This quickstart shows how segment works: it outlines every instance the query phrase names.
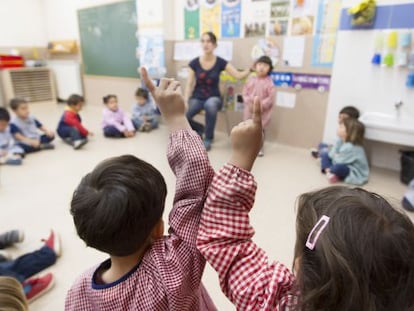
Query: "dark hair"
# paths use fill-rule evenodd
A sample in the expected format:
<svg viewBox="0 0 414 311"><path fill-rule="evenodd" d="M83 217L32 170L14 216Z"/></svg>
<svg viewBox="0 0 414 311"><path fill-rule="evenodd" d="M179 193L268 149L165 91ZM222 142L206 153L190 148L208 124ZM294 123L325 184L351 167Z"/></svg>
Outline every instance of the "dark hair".
<svg viewBox="0 0 414 311"><path fill-rule="evenodd" d="M365 128L364 124L357 119L351 118L347 118L343 120L343 123L346 129L347 135L346 141L356 145L363 145L365 132Z"/></svg>
<svg viewBox="0 0 414 311"><path fill-rule="evenodd" d="M128 256L145 246L149 235L156 224L162 217L167 190L163 176L152 165L131 155L125 155L103 161L90 173L83 178L73 195L70 209L78 235L89 246L115 256Z"/></svg>
<svg viewBox="0 0 414 311"><path fill-rule="evenodd" d="M103 97L103 100L104 104L107 104L111 98L113 98L117 99L117 96L112 94L110 94L108 95Z"/></svg>
<svg viewBox="0 0 414 311"><path fill-rule="evenodd" d="M271 59L270 58L270 57L263 55L265 56L261 56L258 60L257 58L256 64L259 63L263 63L268 65L269 67L268 75L270 75L273 70L273 64Z"/></svg>
<svg viewBox="0 0 414 311"><path fill-rule="evenodd" d="M74 106L80 103L85 101L83 96L75 94L73 94L68 98L67 103L69 106Z"/></svg>
<svg viewBox="0 0 414 311"><path fill-rule="evenodd" d="M0 107L0 121L4 121L9 122L10 120L10 115L7 109L3 107Z"/></svg>
<svg viewBox="0 0 414 311"><path fill-rule="evenodd" d="M358 109L352 106L345 106L340 110L339 114L344 114L351 118L358 119L360 117L360 113Z"/></svg>
<svg viewBox="0 0 414 311"><path fill-rule="evenodd" d="M149 94L148 90L147 90L143 88L138 88L135 93L135 96L140 97L142 97L146 99L147 101L149 98Z"/></svg>
<svg viewBox="0 0 414 311"><path fill-rule="evenodd" d="M208 32L204 32L202 35L202 36L207 35L212 43L215 45L217 45L217 38L215 34L213 32L209 31Z"/></svg>
<svg viewBox="0 0 414 311"><path fill-rule="evenodd" d="M22 104L26 104L27 102L28 101L22 98L14 98L12 99L11 99L9 104L11 109L14 111L18 109L21 105Z"/></svg>
<svg viewBox="0 0 414 311"><path fill-rule="evenodd" d="M333 310L337 311L354 310L378 311L395 310L414 310L414 243L414 226L409 218L392 207L383 197L360 188L350 188L343 186L335 186L304 194L299 197L296 227L297 238L295 248L295 259L298 259L298 284L301 295L299 303L300 310ZM308 249L305 245L309 234L322 215L330 216L330 221L316 242L314 250Z"/></svg>

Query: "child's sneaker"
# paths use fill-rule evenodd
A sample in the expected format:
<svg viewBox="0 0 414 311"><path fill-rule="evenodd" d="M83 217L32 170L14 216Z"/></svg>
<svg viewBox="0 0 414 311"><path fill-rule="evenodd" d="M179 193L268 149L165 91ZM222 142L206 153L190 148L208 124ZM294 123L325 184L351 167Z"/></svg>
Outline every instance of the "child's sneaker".
<svg viewBox="0 0 414 311"><path fill-rule="evenodd" d="M37 277L26 280L23 284L23 286L26 298L29 303L40 297L50 290L53 287L54 283L54 279L53 274L49 273L41 277Z"/></svg>
<svg viewBox="0 0 414 311"><path fill-rule="evenodd" d="M313 148L309 151L311 151L311 156L316 159L320 158L319 157L319 153L317 149L315 148Z"/></svg>
<svg viewBox="0 0 414 311"><path fill-rule="evenodd" d="M339 182L340 180L337 176L337 175L331 173L327 173L326 175L330 183L333 184Z"/></svg>
<svg viewBox="0 0 414 311"><path fill-rule="evenodd" d="M43 242L45 242L45 246L53 250L57 257L61 256L61 246L60 239L59 235L52 230L51 231L49 237L46 239L42 239Z"/></svg>
<svg viewBox="0 0 414 311"><path fill-rule="evenodd" d="M51 150L55 148L55 146L53 144L49 143L43 143L45 144L41 144L40 147L41 150Z"/></svg>
<svg viewBox="0 0 414 311"><path fill-rule="evenodd" d="M75 141L74 140L73 145L74 149L77 150L79 149L87 143L87 140L85 139L80 139Z"/></svg>
<svg viewBox="0 0 414 311"><path fill-rule="evenodd" d="M73 146L73 142L71 138L67 137L68 138L63 138L63 141L69 145Z"/></svg>
<svg viewBox="0 0 414 311"><path fill-rule="evenodd" d="M24 231L20 230L13 230L0 234L0 245L4 248L9 247L7 246L12 246L13 244L22 242L24 239Z"/></svg>

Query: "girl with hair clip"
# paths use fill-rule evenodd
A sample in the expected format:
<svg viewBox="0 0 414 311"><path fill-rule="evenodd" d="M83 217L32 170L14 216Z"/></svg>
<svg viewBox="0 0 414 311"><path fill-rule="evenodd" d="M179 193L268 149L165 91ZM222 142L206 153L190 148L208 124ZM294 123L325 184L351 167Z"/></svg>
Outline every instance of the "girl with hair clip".
<svg viewBox="0 0 414 311"><path fill-rule="evenodd" d="M250 172L261 146L262 126L259 101L255 98L253 120L246 121L235 127L231 133L232 153L229 161L215 176L208 191L197 237L197 247L214 269L218 272L221 288L238 310L313 311L347 311L352 310L375 311L414 310L414 225L408 217L395 209L381 196L359 188L352 189L344 186L335 186L301 195L297 201L296 238L294 257L294 275L282 262L270 260L265 251L253 242L254 228L250 225L249 212L253 207L257 185L254 177Z"/></svg>
<svg viewBox="0 0 414 311"><path fill-rule="evenodd" d="M253 100L255 96L258 96L261 102L262 116L262 124L264 132L270 122L273 109L276 91L272 79L270 75L273 69L272 60L267 56L261 56L256 62L254 66L256 75L249 78L249 79L243 88L244 116L244 120L250 119L252 115L253 105ZM264 151L263 146L258 155L259 156L264 156Z"/></svg>
<svg viewBox="0 0 414 311"><path fill-rule="evenodd" d="M361 185L368 181L369 173L369 166L363 146L365 127L360 121L352 118L343 119L343 122L339 124L337 132L339 139L330 151L321 153L321 170L327 177L331 183L335 183L339 181L343 181L350 184Z"/></svg>
<svg viewBox="0 0 414 311"><path fill-rule="evenodd" d="M114 138L131 137L135 136L135 129L131 119L129 119L123 110L119 107L117 97L116 95L108 95L103 98L103 102L106 106L103 111L103 118L102 125L104 136Z"/></svg>

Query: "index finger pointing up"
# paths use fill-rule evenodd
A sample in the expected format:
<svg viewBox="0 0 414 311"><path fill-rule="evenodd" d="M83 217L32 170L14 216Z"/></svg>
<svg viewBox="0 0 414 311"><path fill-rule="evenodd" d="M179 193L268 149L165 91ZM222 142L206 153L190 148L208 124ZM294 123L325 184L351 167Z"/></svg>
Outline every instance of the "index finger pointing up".
<svg viewBox="0 0 414 311"><path fill-rule="evenodd" d="M254 97L253 106L253 113L252 118L254 123L261 124L262 122L262 113L260 100L259 100L258 96L256 96Z"/></svg>
<svg viewBox="0 0 414 311"><path fill-rule="evenodd" d="M140 68L141 78L142 80L145 85L151 94L154 95L156 88L151 79L149 78L147 70L143 67Z"/></svg>

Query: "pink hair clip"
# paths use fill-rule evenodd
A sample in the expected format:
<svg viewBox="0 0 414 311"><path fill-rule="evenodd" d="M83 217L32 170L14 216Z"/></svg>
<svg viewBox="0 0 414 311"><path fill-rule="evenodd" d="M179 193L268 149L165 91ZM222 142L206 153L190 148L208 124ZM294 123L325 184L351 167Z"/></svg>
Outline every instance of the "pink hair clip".
<svg viewBox="0 0 414 311"><path fill-rule="evenodd" d="M306 242L306 247L311 250L314 250L316 243L318 240L320 235L328 224L330 220L330 217L323 215L315 225L308 236L308 238Z"/></svg>

